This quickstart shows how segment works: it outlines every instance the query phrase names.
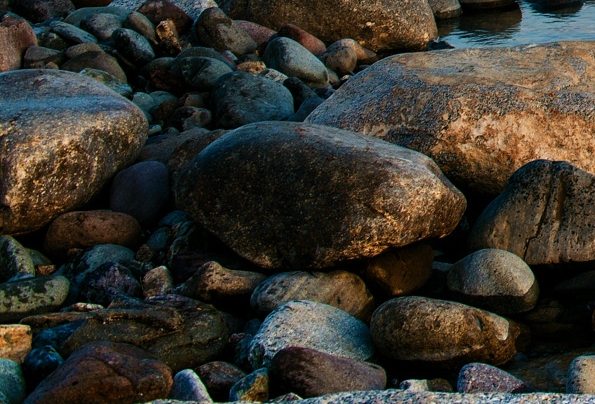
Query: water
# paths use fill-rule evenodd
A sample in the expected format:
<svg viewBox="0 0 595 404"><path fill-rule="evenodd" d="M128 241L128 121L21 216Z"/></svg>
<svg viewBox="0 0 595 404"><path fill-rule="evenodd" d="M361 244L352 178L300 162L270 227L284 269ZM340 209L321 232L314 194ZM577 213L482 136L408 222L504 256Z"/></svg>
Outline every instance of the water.
<svg viewBox="0 0 595 404"><path fill-rule="evenodd" d="M457 48L465 48L483 46L508 46L531 43L540 43L567 40L595 40L595 0L588 0L583 4L556 10L542 10L535 1L519 0L519 8L505 11L464 14L460 18L438 21L439 34L441 38Z"/></svg>

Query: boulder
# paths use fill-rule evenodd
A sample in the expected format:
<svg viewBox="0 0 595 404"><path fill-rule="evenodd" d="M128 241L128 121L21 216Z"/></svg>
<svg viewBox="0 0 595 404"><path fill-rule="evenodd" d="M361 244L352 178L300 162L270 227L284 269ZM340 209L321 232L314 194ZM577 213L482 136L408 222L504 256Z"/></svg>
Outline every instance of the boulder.
<svg viewBox="0 0 595 404"><path fill-rule="evenodd" d="M9 16L0 18L0 47L2 51L0 54L0 72L20 69L22 64L22 59L28 47L37 45L37 39L32 27L28 24L26 20Z"/></svg>
<svg viewBox="0 0 595 404"><path fill-rule="evenodd" d="M508 178L521 166L533 160L543 158L568 161L582 169L595 173L595 139L591 134L595 129L595 117L592 106L595 101L595 62L592 57L595 47L595 42L569 42L547 44L448 50L443 52L425 52L404 54L383 59L347 82L328 100L311 113L306 122L338 127L383 139L421 152L433 158L447 177L458 187L494 196L502 191Z"/></svg>
<svg viewBox="0 0 595 404"><path fill-rule="evenodd" d="M277 30L286 23L294 24L325 42L333 42L342 38L351 38L358 41L364 46L375 51L415 51L424 49L428 41L437 37L438 33L432 10L426 0L415 0L405 3L386 0L371 2L328 0L314 2L308 1L293 1L289 3L282 0L219 0L218 4L230 18L248 20ZM332 18L321 18L321 16L332 16Z"/></svg>
<svg viewBox="0 0 595 404"><path fill-rule="evenodd" d="M215 234L240 255L265 268L303 269L328 267L343 261L377 255L390 247L403 246L426 238L441 237L450 233L458 223L466 206L465 198L441 173L432 161L419 153L355 133L322 126L285 122L260 122L237 129L222 136L197 155L193 160L176 173L174 192L177 206Z"/></svg>
<svg viewBox="0 0 595 404"><path fill-rule="evenodd" d="M200 45L207 47L211 47L220 52L227 50L231 51L235 56L239 57L245 54L253 53L257 49L257 44L240 25L233 20L226 16L222 10L216 7L212 7L205 10L201 13L194 26L196 36Z"/></svg>
<svg viewBox="0 0 595 404"><path fill-rule="evenodd" d="M112 175L133 161L146 139L148 124L143 112L132 103L91 78L70 72L46 70L21 70L0 74L0 96L3 106L0 112L0 162L2 169L0 200L0 233L13 234L29 232L42 226L61 214L74 209L88 202L102 187Z"/></svg>
<svg viewBox="0 0 595 404"><path fill-rule="evenodd" d="M4 404L18 404L22 403L26 396L26 383L21 368L17 362L7 358L0 358L0 400ZM7 398L5 402L2 398Z"/></svg>

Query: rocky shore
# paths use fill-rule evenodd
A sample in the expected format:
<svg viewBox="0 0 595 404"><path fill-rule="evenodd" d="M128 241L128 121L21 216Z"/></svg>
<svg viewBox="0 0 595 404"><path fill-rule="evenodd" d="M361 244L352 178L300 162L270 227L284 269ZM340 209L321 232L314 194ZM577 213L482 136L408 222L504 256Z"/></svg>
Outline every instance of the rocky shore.
<svg viewBox="0 0 595 404"><path fill-rule="evenodd" d="M397 402L424 403L595 403L594 293L595 289L595 58L595 42L565 42L504 48L428 50L439 47L435 19L459 15L458 1L362 2L337 1L303 2L208 0L0 0L0 335L0 403L170 403L257 402L346 403Z"/></svg>

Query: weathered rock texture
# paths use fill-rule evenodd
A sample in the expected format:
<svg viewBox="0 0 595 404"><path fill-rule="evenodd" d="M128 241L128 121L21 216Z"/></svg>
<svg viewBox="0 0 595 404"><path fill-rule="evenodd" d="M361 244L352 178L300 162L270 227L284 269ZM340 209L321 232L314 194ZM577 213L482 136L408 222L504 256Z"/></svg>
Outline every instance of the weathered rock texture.
<svg viewBox="0 0 595 404"><path fill-rule="evenodd" d="M135 158L147 136L147 119L139 108L127 100L91 78L70 72L46 70L20 70L0 74L0 97L2 105L0 117L0 233L9 234L24 233L40 227L54 218L89 201L109 178Z"/></svg>
<svg viewBox="0 0 595 404"><path fill-rule="evenodd" d="M456 226L466 206L465 198L442 174L432 161L419 153L351 132L315 125L281 122L262 122L244 126L223 136L206 148L179 172L174 190L177 205L220 238L239 254L264 268L324 268L349 259L375 256L392 246L403 246L422 239L446 236Z"/></svg>
<svg viewBox="0 0 595 404"><path fill-rule="evenodd" d="M384 59L350 80L307 118L306 122L328 125L359 132L417 150L433 158L448 178L457 185L480 192L495 195L502 191L506 181L515 170L530 161L542 158L568 161L580 168L595 173L595 138L591 135L595 129L595 44L591 42L562 42L514 47L466 49L406 54Z"/></svg>

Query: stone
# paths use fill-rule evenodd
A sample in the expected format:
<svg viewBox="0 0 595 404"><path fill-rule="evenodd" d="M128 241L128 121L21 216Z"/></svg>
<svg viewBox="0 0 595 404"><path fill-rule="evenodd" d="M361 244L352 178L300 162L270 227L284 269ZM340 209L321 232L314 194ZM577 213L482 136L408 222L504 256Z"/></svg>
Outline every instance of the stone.
<svg viewBox="0 0 595 404"><path fill-rule="evenodd" d="M454 391L452 387L448 381L444 379L410 379L402 381L399 385L399 389L406 390L412 392L438 391L439 392L452 392Z"/></svg>
<svg viewBox="0 0 595 404"><path fill-rule="evenodd" d="M144 298L162 295L170 293L174 286L173 278L167 267L163 266L159 266L148 271L142 279L142 287Z"/></svg>
<svg viewBox="0 0 595 404"><path fill-rule="evenodd" d="M434 15L437 20L442 19L446 19L459 17L462 13L461 9L461 5L459 0L428 0L431 8Z"/></svg>
<svg viewBox="0 0 595 404"><path fill-rule="evenodd" d="M37 39L35 33L29 24L23 19L17 18L10 16L6 16L0 19L0 47L3 51L0 54L0 72L20 69L22 64L22 59L25 52L29 47L37 45Z"/></svg>
<svg viewBox="0 0 595 404"><path fill-rule="evenodd" d="M357 53L351 47L345 46L336 46L331 48L321 55L320 58L328 69L332 70L340 76L348 74L352 75L357 65Z"/></svg>
<svg viewBox="0 0 595 404"><path fill-rule="evenodd" d="M87 274L80 285L79 300L92 303L98 304L106 307L115 300L121 299L123 294L130 297L142 297L142 287L128 268L120 264L111 262L106 262L91 272Z"/></svg>
<svg viewBox="0 0 595 404"><path fill-rule="evenodd" d="M257 44L241 26L225 15L223 11L215 6L204 10L194 24L194 30L200 46L211 47L220 52L227 50L231 51L237 57L247 54L253 53L257 48Z"/></svg>
<svg viewBox="0 0 595 404"><path fill-rule="evenodd" d="M539 295L539 288L534 275L529 267L520 257L505 250L493 249L482 249L467 256L453 265L447 273L447 286L453 300L504 315L525 312L535 308Z"/></svg>
<svg viewBox="0 0 595 404"><path fill-rule="evenodd" d="M88 7L104 7L109 5L112 1L113 0L71 0L77 9Z"/></svg>
<svg viewBox="0 0 595 404"><path fill-rule="evenodd" d="M182 131L186 131L191 129L198 128L209 127L212 120L212 114L210 110L205 108L199 108L192 106L183 106L176 109L171 116L169 123L174 127Z"/></svg>
<svg viewBox="0 0 595 404"><path fill-rule="evenodd" d="M15 324L2 324L0 327L0 358L5 358L10 359L21 365L25 358L32 348L32 334L31 327L27 325Z"/></svg>
<svg viewBox="0 0 595 404"><path fill-rule="evenodd" d="M281 394L291 392L295 393L302 397L307 398L345 391L370 390L385 390L387 380L385 371L380 366L368 363L321 352L312 349L300 347L287 347L276 353L271 362L269 370L271 382L277 392Z"/></svg>
<svg viewBox="0 0 595 404"><path fill-rule="evenodd" d="M517 326L504 318L492 313L459 303L417 296L408 296L392 299L384 303L374 312L370 324L371 334L379 353L391 359L408 363L421 363L439 368L454 370L472 361L496 365L502 364L510 360L516 352L515 342L520 332Z"/></svg>
<svg viewBox="0 0 595 404"><path fill-rule="evenodd" d="M110 74L117 78L121 83L127 83L127 77L124 71L118 62L116 58L102 51L87 51L73 57L62 65L62 70L76 72L80 72L86 69L96 69Z"/></svg>
<svg viewBox="0 0 595 404"><path fill-rule="evenodd" d="M133 66L137 68L141 68L150 62L155 59L156 55L150 43L145 37L133 30L125 28L118 28L113 31L112 38L115 47L119 53L120 56Z"/></svg>
<svg viewBox="0 0 595 404"><path fill-rule="evenodd" d="M233 402L239 401L262 402L268 401L269 395L269 376L267 368L260 369L257 369L240 380L231 387L228 401Z"/></svg>
<svg viewBox="0 0 595 404"><path fill-rule="evenodd" d="M2 235L0 238L0 283L5 282L12 278L21 274L27 274L33 276L36 274L35 265L29 252L24 246L11 236L7 235Z"/></svg>
<svg viewBox="0 0 595 404"><path fill-rule="evenodd" d="M224 402L228 400L230 388L240 380L246 376L245 372L233 364L221 361L215 361L211 362L208 362L200 366L196 369L196 373L199 375L201 380L205 385L212 399L217 402Z"/></svg>
<svg viewBox="0 0 595 404"><path fill-rule="evenodd" d="M112 244L121 245L133 249L137 248L140 244L141 234L141 228L137 220L127 214L105 210L97 210L93 211L74 211L63 214L53 220L46 233L44 243L44 249L50 256L65 256L70 249L84 249L101 244Z"/></svg>
<svg viewBox="0 0 595 404"><path fill-rule="evenodd" d="M70 355L66 362L39 384L35 390L27 397L24 404L69 402L108 403L128 403L143 402L166 397L172 387L172 374L170 369L160 361L153 359L151 355L142 349L129 344L98 341L84 345Z"/></svg>
<svg viewBox="0 0 595 404"><path fill-rule="evenodd" d="M32 390L51 373L64 363L64 359L60 355L51 345L47 345L31 350L26 356L22 365L22 371L28 383L28 388Z"/></svg>
<svg viewBox="0 0 595 404"><path fill-rule="evenodd" d="M199 376L191 369L185 369L176 374L173 379L173 385L168 397L169 398L185 401L191 401L198 402L198 404L208 404L213 402Z"/></svg>
<svg viewBox="0 0 595 404"><path fill-rule="evenodd" d="M155 29L155 33L158 41L157 48L158 53L167 56L176 56L182 49L182 45L174 23L172 20L166 20L160 22Z"/></svg>
<svg viewBox="0 0 595 404"><path fill-rule="evenodd" d="M469 363L461 368L457 381L457 391L460 393L494 393L498 392L517 393L527 393L535 390L526 383L509 373L494 366L482 363Z"/></svg>
<svg viewBox="0 0 595 404"><path fill-rule="evenodd" d="M248 2L235 0L218 0L219 7L225 11L229 17L245 19L277 30L284 24L290 22L325 42L331 43L342 38L352 38L366 47L375 51L410 51L423 50L429 40L439 36L432 11L427 1L411 1L406 4L383 1L364 3L353 1L327 0L314 3L307 1L295 1L289 4L281 0L261 0ZM330 21L319 16L334 16Z"/></svg>
<svg viewBox="0 0 595 404"><path fill-rule="evenodd" d="M268 79L243 72L232 72L220 76L211 95L212 100L215 123L218 128L233 129L250 123L262 121L280 121L293 114L293 100L289 91L280 84Z"/></svg>
<svg viewBox="0 0 595 404"><path fill-rule="evenodd" d="M82 20L89 17L91 15L103 13L109 13L117 16L122 23L131 12L130 10L125 8L112 6L111 5L106 7L100 6L93 6L80 8L68 14L68 15L63 21L67 23L79 27ZM87 0L90 1L108 1L106 0Z"/></svg>
<svg viewBox="0 0 595 404"><path fill-rule="evenodd" d="M108 72L102 70L90 68L85 68L79 72L79 73L91 78L101 83L115 92L124 97L128 99L132 99L133 90L129 85L121 81L118 77Z"/></svg>
<svg viewBox="0 0 595 404"><path fill-rule="evenodd" d="M176 172L178 163L182 164L189 157L185 154L189 154L193 157L199 152L223 134L217 131L210 131L204 128L195 128L182 132L176 136L172 136L164 137L145 145L138 160L142 161L151 160L159 161L167 165L169 173ZM188 149L191 144L197 146L196 151L194 148ZM183 158L182 154L187 157Z"/></svg>
<svg viewBox="0 0 595 404"><path fill-rule="evenodd" d="M334 48L340 48L347 47L352 49L355 53L357 57L357 62L364 64L371 64L375 62L379 59L378 55L374 52L366 48L361 45L356 41L350 38L343 38L336 41L329 45L326 51L333 51Z"/></svg>
<svg viewBox="0 0 595 404"><path fill-rule="evenodd" d="M296 77L310 87L324 87L328 86L329 78L328 73L324 65L320 60L304 47L297 42L289 38L283 37L278 37L269 42L262 57L267 67L280 71L289 77Z"/></svg>
<svg viewBox="0 0 595 404"><path fill-rule="evenodd" d="M50 23L51 31L59 35L67 41L73 44L92 43L96 43L98 42L96 37L86 31L75 26L62 21L53 21Z"/></svg>
<svg viewBox="0 0 595 404"><path fill-rule="evenodd" d="M60 65L64 62L65 58L64 53L60 51L52 49L34 45L27 48L24 54L23 59L23 67L28 68L45 67L47 63L54 63Z"/></svg>
<svg viewBox="0 0 595 404"><path fill-rule="evenodd" d="M286 37L291 39L297 42L313 54L316 55L320 55L326 51L326 46L323 41L322 41L306 31L295 25L290 23L286 23L288 24L284 24L279 28L277 33L279 37Z"/></svg>
<svg viewBox="0 0 595 404"><path fill-rule="evenodd" d="M340 309L321 303L306 300L288 301L280 306L267 316L256 334L249 344L249 360L254 370L269 365L275 354L282 349L289 346L309 348L323 352L362 361L369 359L375 353L368 327L362 322Z"/></svg>
<svg viewBox="0 0 595 404"><path fill-rule="evenodd" d="M185 82L193 89L199 91L211 91L216 89L219 78L225 74L233 72L233 69L229 65L217 59L207 57L192 56L179 59L179 67Z"/></svg>
<svg viewBox="0 0 595 404"><path fill-rule="evenodd" d="M165 164L155 161L146 161L137 163L119 172L113 179L110 191L110 207L115 211L127 214L135 218L145 228L155 224L169 200L169 173Z"/></svg>
<svg viewBox="0 0 595 404"><path fill-rule="evenodd" d="M4 172L1 183L0 204L0 234L13 234L29 232L38 228L60 215L83 205L96 195L111 176L133 161L145 140L148 126L145 116L135 105L94 80L83 75L62 71L40 70L22 70L0 74L0 96L4 102L0 115L0 159Z"/></svg>
<svg viewBox="0 0 595 404"><path fill-rule="evenodd" d="M73 3L69 0L16 0L11 3L11 6L15 12L34 23L39 23L56 18L66 17L71 12L75 10Z"/></svg>
<svg viewBox="0 0 595 404"><path fill-rule="evenodd" d="M145 15L135 11L132 12L130 12L122 24L122 28L126 28L134 30L142 35L150 41L157 42L156 27Z"/></svg>
<svg viewBox="0 0 595 404"><path fill-rule="evenodd" d="M430 245L422 242L409 245L396 249L391 249L367 261L365 268L361 274L366 283L374 292L379 294L384 299L406 295L409 295L423 286L430 278L432 274L432 266L434 254Z"/></svg>
<svg viewBox="0 0 595 404"><path fill-rule="evenodd" d="M187 32L191 27L194 21L185 11L176 4L167 0L148 0L143 2L141 6L136 11L146 16L156 27L160 22L168 19L173 21L176 27L177 32L181 35Z"/></svg>
<svg viewBox="0 0 595 404"><path fill-rule="evenodd" d="M595 100L595 81L590 79L595 73L595 64L591 57L595 44L591 42L562 42L548 44L449 50L445 52L420 52L386 58L362 72L339 88L332 98L317 108L305 122L338 127L383 139L421 152L433 158L444 173L455 185L475 193L495 196L502 191L508 178L519 168L530 161L543 158L567 161L581 169L595 173L595 161L590 157L595 151L595 139L586 135L595 129L595 117L590 106Z"/></svg>
<svg viewBox="0 0 595 404"><path fill-rule="evenodd" d="M459 0L460 4L462 8L471 12L476 11L484 11L492 9L504 8L509 7L518 7L516 0Z"/></svg>
<svg viewBox="0 0 595 404"><path fill-rule="evenodd" d="M376 256L391 247L399 247L427 238L442 237L450 233L459 221L466 206L465 198L440 172L432 161L419 153L355 133L322 126L285 122L258 122L229 132L210 145L176 173L173 187L177 208L185 211L199 223L215 234L238 254L263 268L291 270L325 268L347 260Z"/></svg>
<svg viewBox="0 0 595 404"><path fill-rule="evenodd" d="M474 225L469 236L469 246L472 251L482 248L494 248L506 250L520 257L529 265L557 265L593 262L595 258L595 241L593 230L595 216L592 212L595 198L594 175L578 168L567 162L556 162L548 160L537 160L527 164L516 171L508 182L504 191L485 208Z"/></svg>
<svg viewBox="0 0 595 404"><path fill-rule="evenodd" d="M69 292L69 280L62 276L31 278L23 280L4 283L0 284L0 323L4 323L17 322L23 318L35 314L49 312L57 309L65 302Z"/></svg>
<svg viewBox="0 0 595 404"><path fill-rule="evenodd" d="M327 273L319 272L306 272L300 271L284 272L271 276L255 288L250 300L252 309L263 318L276 308L291 300L309 300L327 304L343 310L361 321L368 322L375 307L374 298L362 280L356 275L347 271L335 270Z"/></svg>
<svg viewBox="0 0 595 404"><path fill-rule="evenodd" d="M108 13L98 13L94 14L91 14L81 20L80 24L80 28L90 33L97 38L100 43L111 39L113 32L117 29L122 28L122 22L118 15Z"/></svg>
<svg viewBox="0 0 595 404"><path fill-rule="evenodd" d="M271 29L262 25L250 21L242 20L234 20L236 24L242 27L252 38L256 42L259 47L265 45L273 36L277 34L277 31Z"/></svg>
<svg viewBox="0 0 595 404"><path fill-rule="evenodd" d="M573 394L595 394L595 385L593 377L595 370L595 356L591 355L583 355L585 356L580 356L573 360L569 367L568 372L566 388L566 393Z"/></svg>
<svg viewBox="0 0 595 404"><path fill-rule="evenodd" d="M26 385L20 365L16 362L10 359L4 358L0 358L0 391L5 398L7 399L6 404L18 404L22 403L26 396Z"/></svg>

